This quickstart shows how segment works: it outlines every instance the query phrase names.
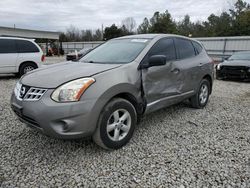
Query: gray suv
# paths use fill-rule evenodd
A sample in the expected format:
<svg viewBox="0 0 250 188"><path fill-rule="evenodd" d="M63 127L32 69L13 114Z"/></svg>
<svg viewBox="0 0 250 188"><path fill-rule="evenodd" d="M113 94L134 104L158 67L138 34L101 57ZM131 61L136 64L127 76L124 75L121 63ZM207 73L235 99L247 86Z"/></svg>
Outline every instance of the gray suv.
<svg viewBox="0 0 250 188"><path fill-rule="evenodd" d="M73 139L85 137L92 137L95 142L102 147L108 149L117 149L122 147L131 139L136 125L140 117L144 115L157 110L180 102L190 98L191 105L196 108L201 108L205 107L212 91L213 77L213 66L212 61L208 56L202 45L197 41L184 37L176 35L152 34L120 37L109 41L96 48L76 62L67 62L53 65L39 69L27 74L20 79L17 84L11 98L11 105L13 110L20 119L24 123L39 130L45 134L54 137L65 139Z"/></svg>

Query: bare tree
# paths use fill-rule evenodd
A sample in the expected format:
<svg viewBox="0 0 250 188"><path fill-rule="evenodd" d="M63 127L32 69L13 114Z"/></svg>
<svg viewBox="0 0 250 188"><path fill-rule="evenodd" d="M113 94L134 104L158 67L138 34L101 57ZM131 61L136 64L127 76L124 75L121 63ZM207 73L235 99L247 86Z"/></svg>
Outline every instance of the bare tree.
<svg viewBox="0 0 250 188"><path fill-rule="evenodd" d="M134 18L132 17L128 17L123 20L122 21L122 26L124 26L130 34L131 33L132 33L136 27L136 22Z"/></svg>
<svg viewBox="0 0 250 188"><path fill-rule="evenodd" d="M80 35L80 30L74 26L72 25L71 24L69 28L67 28L66 35L70 41L79 41L80 39L81 33Z"/></svg>

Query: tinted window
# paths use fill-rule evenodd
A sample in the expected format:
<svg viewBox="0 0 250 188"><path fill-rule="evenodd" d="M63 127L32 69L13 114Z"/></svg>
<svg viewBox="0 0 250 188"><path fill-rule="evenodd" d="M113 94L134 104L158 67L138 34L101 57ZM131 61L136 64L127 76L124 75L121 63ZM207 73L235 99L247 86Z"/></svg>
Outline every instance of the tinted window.
<svg viewBox="0 0 250 188"><path fill-rule="evenodd" d="M201 53L203 48L202 47L199 43L195 42L192 42L193 45L197 53L197 54Z"/></svg>
<svg viewBox="0 0 250 188"><path fill-rule="evenodd" d="M149 53L150 56L155 55L163 55L167 56L167 59L170 60L176 59L176 55L173 39L167 38L169 39L162 39L155 44L152 48Z"/></svg>
<svg viewBox="0 0 250 188"><path fill-rule="evenodd" d="M175 39L176 48L177 50L179 59L189 58L190 57L195 56L195 51L193 46L191 42L191 41L184 39L176 38L178 39Z"/></svg>
<svg viewBox="0 0 250 188"><path fill-rule="evenodd" d="M24 40L16 40L18 51L20 53L28 53L35 52L39 52L39 50L32 42Z"/></svg>
<svg viewBox="0 0 250 188"><path fill-rule="evenodd" d="M0 53L17 53L16 48L15 41L10 39L0 39Z"/></svg>

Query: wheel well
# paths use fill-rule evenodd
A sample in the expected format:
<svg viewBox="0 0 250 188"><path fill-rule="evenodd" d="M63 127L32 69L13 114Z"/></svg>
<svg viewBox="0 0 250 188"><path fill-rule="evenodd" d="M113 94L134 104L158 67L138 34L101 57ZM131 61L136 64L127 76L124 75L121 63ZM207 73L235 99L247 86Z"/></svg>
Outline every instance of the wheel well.
<svg viewBox="0 0 250 188"><path fill-rule="evenodd" d="M36 68L38 68L37 64L35 62L31 61L24 61L26 62L22 62L19 67L18 72L20 72L20 69L24 64L29 63L33 64Z"/></svg>
<svg viewBox="0 0 250 188"><path fill-rule="evenodd" d="M210 85L210 95L212 92L212 83L213 85L212 77L210 75L206 75L203 77L203 79L207 79L209 81Z"/></svg>
<svg viewBox="0 0 250 188"><path fill-rule="evenodd" d="M138 103L138 102L134 96L132 94L128 93L121 93L117 95L112 98L122 98L128 100L135 108L138 115L142 115L144 111L143 104Z"/></svg>

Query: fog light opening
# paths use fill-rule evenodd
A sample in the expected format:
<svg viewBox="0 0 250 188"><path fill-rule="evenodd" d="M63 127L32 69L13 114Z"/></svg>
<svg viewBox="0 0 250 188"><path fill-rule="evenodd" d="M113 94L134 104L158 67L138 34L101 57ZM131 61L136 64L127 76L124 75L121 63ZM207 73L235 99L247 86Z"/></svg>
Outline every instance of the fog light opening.
<svg viewBox="0 0 250 188"><path fill-rule="evenodd" d="M63 132L68 132L70 128L68 124L67 123L63 121L62 124L63 122L62 128Z"/></svg>

